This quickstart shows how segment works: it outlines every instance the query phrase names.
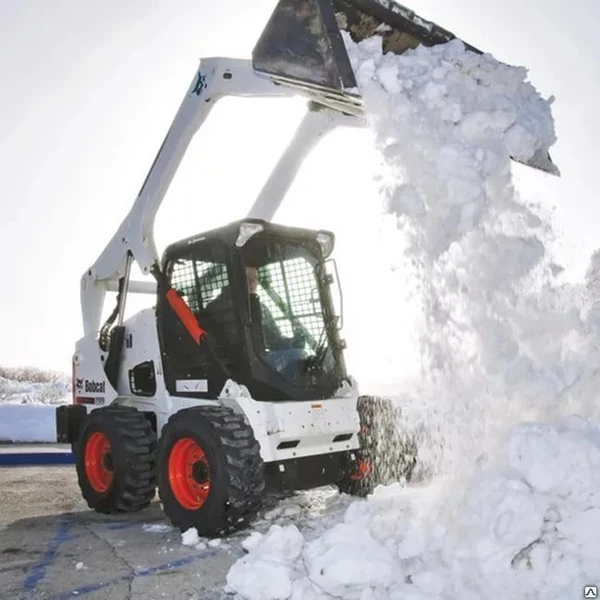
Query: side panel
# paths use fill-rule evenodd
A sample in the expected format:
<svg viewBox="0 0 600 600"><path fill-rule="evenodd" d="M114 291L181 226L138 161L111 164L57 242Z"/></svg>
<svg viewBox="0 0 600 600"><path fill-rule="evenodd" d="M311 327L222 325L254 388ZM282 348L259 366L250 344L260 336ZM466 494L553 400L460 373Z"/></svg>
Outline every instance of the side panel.
<svg viewBox="0 0 600 600"><path fill-rule="evenodd" d="M104 371L103 360L107 356L100 349L95 335L89 334L77 342L73 361L73 382L75 403L85 405L90 408L108 405L112 403L117 396L117 392L111 385Z"/></svg>
<svg viewBox="0 0 600 600"><path fill-rule="evenodd" d="M125 330L125 338L122 359L117 388L120 396L130 396L133 392L130 379L130 371L136 366L149 361L154 364L155 384L155 391L154 396L163 397L165 391L162 364L156 326L156 313L154 308L148 308L140 311L124 322ZM147 401L151 399L142 397Z"/></svg>
<svg viewBox="0 0 600 600"><path fill-rule="evenodd" d="M134 407L142 411L155 413L156 417L157 432L158 438L170 415L182 409L205 404L217 404L216 400L202 400L190 398L171 396L166 389L157 329L156 312L154 308L142 310L124 322L125 328L125 339L118 385L119 397L118 403ZM146 374L153 372L154 386L153 393L136 391L135 372L141 368L144 377L142 381L147 382Z"/></svg>

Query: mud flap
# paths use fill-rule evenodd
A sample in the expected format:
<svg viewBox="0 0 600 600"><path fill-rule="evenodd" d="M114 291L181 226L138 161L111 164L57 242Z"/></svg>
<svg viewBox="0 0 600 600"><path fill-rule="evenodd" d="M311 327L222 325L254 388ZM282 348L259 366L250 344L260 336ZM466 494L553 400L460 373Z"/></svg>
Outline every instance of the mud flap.
<svg viewBox="0 0 600 600"><path fill-rule="evenodd" d="M58 443L76 444L84 421L87 415L87 410L85 406L78 404L70 404L68 405L61 405L56 408L55 417L56 415L56 434Z"/></svg>

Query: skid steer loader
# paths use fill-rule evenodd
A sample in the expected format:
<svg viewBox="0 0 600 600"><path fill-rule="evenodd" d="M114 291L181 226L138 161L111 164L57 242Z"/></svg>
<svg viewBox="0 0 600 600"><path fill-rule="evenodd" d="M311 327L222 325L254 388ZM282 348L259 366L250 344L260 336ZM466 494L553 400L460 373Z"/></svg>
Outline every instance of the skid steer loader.
<svg viewBox="0 0 600 600"><path fill-rule="evenodd" d="M381 34L385 51L400 53L417 46L445 43L455 36L398 4L383 5L372 0L280 0L253 50L252 59L203 58L133 206L107 247L80 280L84 331L73 356L73 404L57 408L57 440L72 444L81 492L91 509L104 513L135 511L148 506L158 490L166 516L182 531L193 526L204 536L223 536L247 525L254 518L268 489L298 489L334 483L349 493L365 494L386 476L410 475L417 450L403 447L393 425L392 405L386 400L359 395L356 384L345 369L340 311L334 307L341 293L332 254L335 238L331 231L299 229L271 222L306 153L328 132L339 126L363 126L362 104L340 31L347 30L355 41ZM308 109L299 129L246 218L169 245L159 259L152 234L155 215L189 143L217 101L225 96L306 97ZM128 294L155 294L156 305L124 319ZM116 307L105 323L101 324L106 292L117 292ZM552 173L554 167L549 156L537 156L529 165ZM131 268L134 260L151 281L131 281ZM393 455L391 471L383 469L382 454Z"/></svg>

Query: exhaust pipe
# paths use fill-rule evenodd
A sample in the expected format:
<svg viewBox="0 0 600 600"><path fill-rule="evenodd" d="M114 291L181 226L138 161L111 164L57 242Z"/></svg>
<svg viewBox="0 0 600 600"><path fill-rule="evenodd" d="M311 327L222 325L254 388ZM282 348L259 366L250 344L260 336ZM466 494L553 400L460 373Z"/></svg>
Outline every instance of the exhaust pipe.
<svg viewBox="0 0 600 600"><path fill-rule="evenodd" d="M349 114L362 115L362 101L340 31L346 31L356 43L376 35L382 38L383 53L401 54L422 44L427 47L446 43L458 37L453 33L419 16L411 10L391 0L381 0L387 7L375 0L279 0L252 53L253 69L280 84L315 93L313 100ZM558 170L547 152L539 152L524 164L557 176ZM461 40L468 50L482 55L481 50Z"/></svg>

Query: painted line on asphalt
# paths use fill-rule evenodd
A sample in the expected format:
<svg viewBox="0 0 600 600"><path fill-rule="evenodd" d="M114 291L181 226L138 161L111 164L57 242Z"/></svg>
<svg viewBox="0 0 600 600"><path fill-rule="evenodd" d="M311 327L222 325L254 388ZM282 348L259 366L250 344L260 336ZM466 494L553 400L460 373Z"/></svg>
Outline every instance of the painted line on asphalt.
<svg viewBox="0 0 600 600"><path fill-rule="evenodd" d="M51 597L51 600L71 600L76 597L91 593L124 582L128 582L138 577L143 577L153 575L157 573L179 568L218 554L219 550L213 549L209 549L198 555L192 555L167 563L143 569L137 570L129 574L114 578L108 581L79 587L71 590L62 592Z"/></svg>
<svg viewBox="0 0 600 600"><path fill-rule="evenodd" d="M67 465L75 464L74 455L70 452L25 452L21 453L13 452L0 452L0 467L44 466Z"/></svg>
<svg viewBox="0 0 600 600"><path fill-rule="evenodd" d="M47 568L52 564L56 557L57 552L62 543L69 539L68 531L70 524L68 520L62 519L59 523L57 530L51 539L44 554L39 562L32 567L25 579L23 586L25 591L30 591L35 589L38 584L42 581L45 576Z"/></svg>
<svg viewBox="0 0 600 600"><path fill-rule="evenodd" d="M132 521L128 522L122 522L111 524L103 524L103 528L110 530L120 530L129 528L137 526L142 527L142 525L149 523L154 523L151 521ZM163 521L155 521L161 523Z"/></svg>

